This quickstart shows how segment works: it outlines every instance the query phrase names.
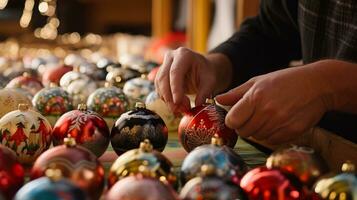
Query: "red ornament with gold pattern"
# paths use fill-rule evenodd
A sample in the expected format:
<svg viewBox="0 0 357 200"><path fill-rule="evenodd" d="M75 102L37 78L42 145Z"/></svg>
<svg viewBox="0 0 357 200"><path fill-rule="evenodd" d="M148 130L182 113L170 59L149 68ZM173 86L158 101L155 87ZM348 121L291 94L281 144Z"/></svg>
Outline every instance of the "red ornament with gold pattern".
<svg viewBox="0 0 357 200"><path fill-rule="evenodd" d="M15 194L19 188L23 185L24 181L24 170L20 163L17 160L16 154L10 149L2 145L0 145L0 194L3 194L8 199L12 199Z"/></svg>
<svg viewBox="0 0 357 200"><path fill-rule="evenodd" d="M159 152L154 150L152 145L148 139L147 139L140 143L140 147L126 152L119 157L113 164L110 169L108 180L108 186L111 187L118 181L126 177L131 175L140 174L140 166L144 166L152 172L149 174L145 174L152 178L156 178L166 184L169 184L175 188L178 187L177 178L174 172L172 163L163 155Z"/></svg>
<svg viewBox="0 0 357 200"><path fill-rule="evenodd" d="M15 78L10 81L6 86L6 88L14 88L12 89L20 88L28 92L33 96L39 91L43 88L43 86L41 82L34 77L32 76L28 73L24 73L23 75Z"/></svg>
<svg viewBox="0 0 357 200"><path fill-rule="evenodd" d="M49 83L56 83L58 86L60 81L60 80L64 74L65 74L68 72L73 70L73 68L72 66L62 65L58 65L60 66L53 67L46 70L42 76L42 81L43 85L48 86L51 84Z"/></svg>
<svg viewBox="0 0 357 200"><path fill-rule="evenodd" d="M63 139L69 135L75 139L77 143L88 149L94 153L99 158L106 150L109 144L109 133L110 135L109 129L106 123L103 118L96 113L88 110L85 104L78 104L78 110L74 110L66 113L59 118L54 127L52 134L53 138L53 142L54 146L63 144Z"/></svg>
<svg viewBox="0 0 357 200"><path fill-rule="evenodd" d="M103 191L104 185L104 169L94 154L85 148L81 147L80 145L76 145L75 139L71 137L64 138L64 145L56 146L45 152L36 160L31 171L31 180L35 179L45 176L46 170L51 169L56 170L60 170L63 177L70 179L70 180L88 194L86 195L92 199L99 199Z"/></svg>
<svg viewBox="0 0 357 200"><path fill-rule="evenodd" d="M308 200L307 195L304 190L302 185L298 179L288 174L285 174L281 171L277 169L269 169L265 167L259 167L254 169L253 169L244 175L240 183L241 188L247 193L248 199L253 200L259 199L270 200Z"/></svg>
<svg viewBox="0 0 357 200"><path fill-rule="evenodd" d="M105 199L108 200L116 200L120 199L127 200L179 200L177 193L169 185L165 184L157 179L150 177L151 171L142 164L139 168L141 173L132 176L126 177L116 183L108 192Z"/></svg>
<svg viewBox="0 0 357 200"><path fill-rule="evenodd" d="M266 166L271 169L273 168L277 168L287 173L294 175L304 184L310 187L314 184L317 179L327 172L327 165L321 157L311 148L292 145L291 147L282 149L275 152L267 159Z"/></svg>
<svg viewBox="0 0 357 200"><path fill-rule="evenodd" d="M225 117L227 113L224 109L216 105L213 99L207 99L206 104L192 108L187 114L186 112L180 122L178 132L180 141L185 150L188 152L192 151L195 148L204 144L211 144L211 139L216 133L223 140L223 144L228 146L232 148L234 147L238 138L237 133L233 130L225 126Z"/></svg>
<svg viewBox="0 0 357 200"><path fill-rule="evenodd" d="M41 153L48 149L51 143L51 126L45 117L39 113L29 109L28 104L19 104L19 109L8 113L1 118L0 121L1 144L2 144L10 148L15 152L18 157L18 160L23 164L32 164Z"/></svg>

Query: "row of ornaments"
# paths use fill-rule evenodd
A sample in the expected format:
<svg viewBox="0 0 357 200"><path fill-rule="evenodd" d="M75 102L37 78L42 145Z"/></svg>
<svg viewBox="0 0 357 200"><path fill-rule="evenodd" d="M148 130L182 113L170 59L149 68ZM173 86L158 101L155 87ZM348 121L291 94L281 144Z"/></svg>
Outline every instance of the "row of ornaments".
<svg viewBox="0 0 357 200"><path fill-rule="evenodd" d="M212 143L195 148L184 160L180 171L181 183L183 187L179 195L173 190L177 188L178 179L173 171L172 163L159 152L154 150L149 140L144 140L138 149L131 150L123 154L115 161L110 169L108 180L108 188L104 199L140 199L173 200L182 199L186 200L213 199L225 200L234 199L298 200L310 199L317 200L340 200L344 199L351 200L355 199L357 192L357 180L353 164L349 163L344 164L342 173L321 178L315 185L312 184L326 172L324 164L311 148L294 146L273 153L268 159L265 167L255 168L249 171L242 159L229 147L222 145L222 139L215 135L212 139ZM76 145L74 138L69 137L65 139L64 144L47 151L37 159L31 171L31 177L32 181L25 185L16 195L15 199L31 200L48 198L53 199L61 199L60 194L65 194L71 199L97 199L101 196L104 186L104 171L102 166L97 160L96 156L85 148ZM16 191L23 183L24 170L16 160L15 154L8 148L0 145L0 160L8 162L1 162L1 193L7 197L14 195Z"/></svg>

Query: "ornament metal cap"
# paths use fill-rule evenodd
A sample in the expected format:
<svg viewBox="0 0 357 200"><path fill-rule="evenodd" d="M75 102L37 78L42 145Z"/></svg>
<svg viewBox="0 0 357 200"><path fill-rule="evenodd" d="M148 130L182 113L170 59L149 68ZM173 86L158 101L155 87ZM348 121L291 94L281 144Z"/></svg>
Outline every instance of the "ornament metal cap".
<svg viewBox="0 0 357 200"><path fill-rule="evenodd" d="M215 104L215 100L212 98L207 98L205 102L207 104Z"/></svg>
<svg viewBox="0 0 357 200"><path fill-rule="evenodd" d="M79 104L77 109L81 111L87 111L87 105L82 103L80 104Z"/></svg>
<svg viewBox="0 0 357 200"><path fill-rule="evenodd" d="M141 102L137 102L136 101L135 108L146 108L145 104Z"/></svg>
<svg viewBox="0 0 357 200"><path fill-rule="evenodd" d="M18 110L23 111L27 111L29 109L29 105L27 104L18 104Z"/></svg>
<svg viewBox="0 0 357 200"><path fill-rule="evenodd" d="M201 175L206 176L214 175L216 170L216 169L213 165L209 164L205 164L201 166Z"/></svg>
<svg viewBox="0 0 357 200"><path fill-rule="evenodd" d="M147 79L147 75L145 74L141 74L141 78L143 79Z"/></svg>
<svg viewBox="0 0 357 200"><path fill-rule="evenodd" d="M57 169L52 169L50 168L45 171L45 175L52 181L56 181L60 180L63 177L62 174L61 170Z"/></svg>
<svg viewBox="0 0 357 200"><path fill-rule="evenodd" d="M341 167L342 172L349 173L354 173L355 171L355 165L350 161L345 161L347 162L343 163L342 168Z"/></svg>
<svg viewBox="0 0 357 200"><path fill-rule="evenodd" d="M114 78L115 83L119 83L123 81L121 80L123 80L121 76L120 77L119 75Z"/></svg>
<svg viewBox="0 0 357 200"><path fill-rule="evenodd" d="M68 147L72 147L76 146L76 142L74 138L73 138L69 133L65 139L64 137L64 145L66 145Z"/></svg>
<svg viewBox="0 0 357 200"><path fill-rule="evenodd" d="M22 75L22 76L27 78L31 77L31 74L28 72L24 72Z"/></svg>
<svg viewBox="0 0 357 200"><path fill-rule="evenodd" d="M151 152L153 150L153 146L149 140L150 139L146 139L140 143L140 145L139 149L144 152Z"/></svg>
<svg viewBox="0 0 357 200"><path fill-rule="evenodd" d="M217 146L222 146L223 145L223 141L221 137L220 138L218 134L214 134L214 135L211 139L211 144Z"/></svg>
<svg viewBox="0 0 357 200"><path fill-rule="evenodd" d="M52 88L58 87L58 84L54 82L50 82L49 87Z"/></svg>

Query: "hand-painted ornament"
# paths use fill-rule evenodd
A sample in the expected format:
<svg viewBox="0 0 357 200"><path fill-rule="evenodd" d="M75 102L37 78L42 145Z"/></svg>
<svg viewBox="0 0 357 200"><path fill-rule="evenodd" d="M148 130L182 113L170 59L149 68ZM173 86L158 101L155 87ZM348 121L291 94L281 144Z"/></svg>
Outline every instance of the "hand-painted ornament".
<svg viewBox="0 0 357 200"><path fill-rule="evenodd" d="M78 200L83 199L83 200L87 199L86 194L77 186L71 182L67 179L63 178L60 170L52 169L48 169L46 172L47 177L42 177L32 181L23 186L15 196L14 200Z"/></svg>
<svg viewBox="0 0 357 200"><path fill-rule="evenodd" d="M122 91L122 90L116 87L106 84L106 86L102 88L100 88L93 92L88 98L87 103L88 109L93 111L97 113L103 117L106 121L108 125L108 127L112 127L114 123L114 118L117 119L118 117L129 109L129 103L126 97Z"/></svg>
<svg viewBox="0 0 357 200"><path fill-rule="evenodd" d="M1 89L0 92L0 118L6 114L10 112L18 109L18 105L21 104L25 104L32 105L31 102L28 97L15 89Z"/></svg>
<svg viewBox="0 0 357 200"><path fill-rule="evenodd" d="M285 174L277 169L268 169L265 167L259 167L252 170L245 174L240 183L241 188L245 191L247 195L249 200L263 199L266 200L306 200L307 196L303 189L303 187L298 179L293 176L289 176L289 174Z"/></svg>
<svg viewBox="0 0 357 200"><path fill-rule="evenodd" d="M117 87L122 88L123 88L124 84L129 80L140 76L140 73L136 71L124 68L121 68L120 65L112 65L107 68L108 73L106 76L106 81L112 84Z"/></svg>
<svg viewBox="0 0 357 200"><path fill-rule="evenodd" d="M174 190L168 185L163 183L156 179L143 175L145 173L151 173L150 172L143 172L142 174L138 174L133 176L127 177L117 182L109 191L106 196L105 200L117 200L119 199L132 200L179 200L178 196Z"/></svg>
<svg viewBox="0 0 357 200"><path fill-rule="evenodd" d="M343 163L342 169L343 173L330 177L319 180L314 187L314 191L317 198L315 199L326 200L357 200L357 176L355 172L355 165L350 162Z"/></svg>
<svg viewBox="0 0 357 200"><path fill-rule="evenodd" d="M59 117L63 114L73 109L72 100L71 96L64 90L56 85L52 85L39 91L34 97L32 101L33 106L43 115L47 118L52 126L54 126Z"/></svg>
<svg viewBox="0 0 357 200"><path fill-rule="evenodd" d="M106 150L109 144L109 138L110 132L108 127L104 119L100 117L97 113L87 110L86 104L81 104L78 106L78 110L74 110L66 113L59 118L54 127L52 132L53 142L55 146L62 144L65 137L69 135L75 139L77 143L88 149L94 153L99 158Z"/></svg>
<svg viewBox="0 0 357 200"><path fill-rule="evenodd" d="M24 170L20 163L17 160L16 154L10 149L2 145L0 145L0 194L4 195L7 199L12 199L15 194L19 188L23 185L24 181ZM2 138L1 132L0 134L0 138Z"/></svg>
<svg viewBox="0 0 357 200"><path fill-rule="evenodd" d="M210 143L212 137L217 133L221 139L222 138L224 144L232 148L235 146L238 136L235 131L226 127L225 122L225 117L227 113L224 109L216 105L212 99L207 99L205 105L198 106L194 108L183 116L179 125L178 134L179 132L179 139L182 145L187 152L191 151L195 148L201 145Z"/></svg>
<svg viewBox="0 0 357 200"><path fill-rule="evenodd" d="M208 165L214 167L214 175L221 178L222 180L239 185L239 182L244 173L247 171L247 167L241 157L237 154L230 148L222 145L222 139L216 134L211 140L211 144L198 147L188 154L184 160L182 164L180 177L183 184L193 178L199 176L203 176L200 174L202 165Z"/></svg>
<svg viewBox="0 0 357 200"><path fill-rule="evenodd" d="M140 174L140 166L144 166L150 170L151 174L145 174L150 177L155 178L161 181L166 184L170 184L172 186L176 188L177 186L177 178L173 170L173 166L171 162L163 155L159 152L154 150L149 140L147 139L140 143L140 148L128 151L120 156L113 164L110 169L108 180L109 187L113 186L116 182L126 177L131 175Z"/></svg>
<svg viewBox="0 0 357 200"><path fill-rule="evenodd" d="M0 132L2 136L0 139L2 144L10 148L15 152L18 157L18 160L23 164L32 164L41 153L48 149L51 143L51 126L45 117L40 114L40 113L30 110L28 104L19 104L19 109L11 112L3 116L0 120Z"/></svg>
<svg viewBox="0 0 357 200"><path fill-rule="evenodd" d="M169 107L167 105L164 101L160 99L156 91L152 91L147 97L145 102L146 106L146 108L158 114L164 121L167 126L169 131L176 131L180 122L182 116L173 114Z"/></svg>
<svg viewBox="0 0 357 200"><path fill-rule="evenodd" d="M94 76L96 80L105 80L108 73L107 67L117 64L112 61L112 60L108 58L102 57L96 63L97 69L94 73L93 76Z"/></svg>
<svg viewBox="0 0 357 200"><path fill-rule="evenodd" d="M163 151L167 142L168 136L168 130L163 120L155 113L145 108L145 104L138 102L135 109L122 114L120 118L116 122L112 129L111 134L111 144L116 153L119 155L129 150L134 149L139 147L141 141L143 141L148 138L153 145L154 149L159 151Z"/></svg>
<svg viewBox="0 0 357 200"><path fill-rule="evenodd" d="M59 85L60 80L64 74L73 70L73 68L72 66L62 65L58 65L60 66L53 67L46 70L42 76L42 81L43 85L48 86L51 84L49 83L57 83L55 84Z"/></svg>
<svg viewBox="0 0 357 200"><path fill-rule="evenodd" d="M266 166L271 169L273 168L277 168L285 172L296 176L302 183L307 185L312 186L318 178L322 175L327 172L327 166L323 160L312 148L306 147L301 147L294 145L290 147L275 152L267 159Z"/></svg>
<svg viewBox="0 0 357 200"><path fill-rule="evenodd" d="M236 185L232 185L226 182L220 178L215 176L215 166L203 165L201 167L201 174L205 174L204 177L197 177L192 179L186 183L182 189L180 194L180 198L186 200L199 200L203 199L212 200L230 200L235 199L244 200L247 198L241 188Z"/></svg>
<svg viewBox="0 0 357 200"><path fill-rule="evenodd" d="M36 179L45 175L46 170L50 169L55 170L60 170L63 177L70 179L72 182L86 192L86 193L90 199L99 199L103 191L104 185L104 169L93 153L79 145L77 145L73 137L69 137L64 140L64 145L56 146L45 152L36 160L31 171L31 180Z"/></svg>
<svg viewBox="0 0 357 200"><path fill-rule="evenodd" d="M43 88L43 86L41 82L29 74L27 73L22 74L24 75L15 78L10 81L6 86L6 88L14 88L12 89L20 88L25 90L29 92L32 96L36 94L37 92Z"/></svg>
<svg viewBox="0 0 357 200"><path fill-rule="evenodd" d="M129 99L130 99L134 102L141 101L141 102L145 102L145 100L148 94L153 91L155 90L154 85L153 83L145 78L141 77L137 78L135 78L130 80L126 82L123 88L123 91Z"/></svg>

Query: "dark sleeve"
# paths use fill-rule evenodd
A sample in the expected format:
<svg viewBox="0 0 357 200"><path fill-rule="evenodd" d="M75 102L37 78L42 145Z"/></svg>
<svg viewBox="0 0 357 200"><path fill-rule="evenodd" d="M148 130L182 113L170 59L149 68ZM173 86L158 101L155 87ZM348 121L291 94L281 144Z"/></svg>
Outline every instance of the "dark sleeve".
<svg viewBox="0 0 357 200"><path fill-rule="evenodd" d="M252 77L270 72L286 67L291 60L296 60L301 59L301 45L297 20L297 0L261 0L259 14L255 17L247 19L242 25L239 31L235 33L232 37L211 51L213 53L222 53L228 56L233 65L233 81L231 87L235 87L251 78Z"/></svg>

